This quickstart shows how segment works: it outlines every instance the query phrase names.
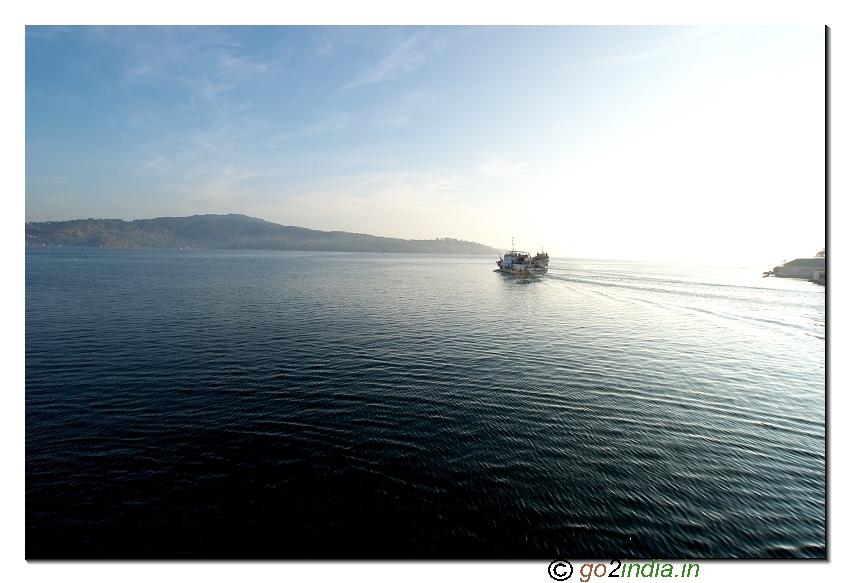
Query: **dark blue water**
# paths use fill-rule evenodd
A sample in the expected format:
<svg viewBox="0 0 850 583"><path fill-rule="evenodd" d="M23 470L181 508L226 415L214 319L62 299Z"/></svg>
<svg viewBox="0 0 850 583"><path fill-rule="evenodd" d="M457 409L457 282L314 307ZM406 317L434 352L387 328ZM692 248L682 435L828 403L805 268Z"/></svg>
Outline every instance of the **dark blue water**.
<svg viewBox="0 0 850 583"><path fill-rule="evenodd" d="M760 278L761 265L751 269L554 259L548 276L521 280L493 272L495 257L44 248L26 250L26 558L280 558L825 557L825 289L803 281Z"/></svg>

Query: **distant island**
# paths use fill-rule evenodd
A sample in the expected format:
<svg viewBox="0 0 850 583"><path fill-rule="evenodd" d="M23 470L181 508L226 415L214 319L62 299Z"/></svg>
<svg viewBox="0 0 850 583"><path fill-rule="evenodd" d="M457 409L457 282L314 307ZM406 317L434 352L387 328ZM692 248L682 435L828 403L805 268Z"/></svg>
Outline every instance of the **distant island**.
<svg viewBox="0 0 850 583"><path fill-rule="evenodd" d="M64 221L28 222L25 227L26 246L104 247L121 248L196 248L215 249L325 251L404 253L464 254L497 254L498 250L480 243L448 238L429 240L412 240L383 237L339 231L322 231L293 226L286 226L239 214L219 215L210 214L185 217L167 217L126 221L118 219L84 219Z"/></svg>

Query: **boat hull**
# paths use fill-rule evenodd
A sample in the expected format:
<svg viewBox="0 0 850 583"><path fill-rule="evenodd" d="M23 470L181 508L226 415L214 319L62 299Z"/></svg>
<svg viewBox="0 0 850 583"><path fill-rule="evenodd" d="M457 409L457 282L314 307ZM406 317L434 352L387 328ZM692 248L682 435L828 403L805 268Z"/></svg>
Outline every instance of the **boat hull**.
<svg viewBox="0 0 850 583"><path fill-rule="evenodd" d="M543 275L548 272L549 256L545 253L542 250L533 257L529 253L522 251L512 251L505 254L504 258L501 257L496 263L500 272L518 275Z"/></svg>
<svg viewBox="0 0 850 583"><path fill-rule="evenodd" d="M522 266L509 267L511 268L501 267L499 268L499 272L519 275L543 275L548 272L548 268L541 268Z"/></svg>

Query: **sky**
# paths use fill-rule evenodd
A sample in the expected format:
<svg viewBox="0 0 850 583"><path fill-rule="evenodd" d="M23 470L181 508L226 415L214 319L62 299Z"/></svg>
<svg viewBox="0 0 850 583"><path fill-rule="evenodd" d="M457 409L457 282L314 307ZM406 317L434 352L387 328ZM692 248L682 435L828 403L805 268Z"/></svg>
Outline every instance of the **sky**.
<svg viewBox="0 0 850 583"><path fill-rule="evenodd" d="M26 110L25 213L27 221L109 218L131 219L214 213L241 213L282 224L417 239L453 237L504 248L545 249L553 256L731 263L772 267L784 259L812 256L825 245L825 51L823 26L465 26L81 27L27 26L25 36Z"/></svg>

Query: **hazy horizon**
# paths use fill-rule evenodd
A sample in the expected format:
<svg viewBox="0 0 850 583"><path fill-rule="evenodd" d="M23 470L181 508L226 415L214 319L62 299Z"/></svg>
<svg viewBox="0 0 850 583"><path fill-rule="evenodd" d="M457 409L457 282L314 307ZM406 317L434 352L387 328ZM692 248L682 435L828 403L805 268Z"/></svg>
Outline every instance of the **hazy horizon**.
<svg viewBox="0 0 850 583"><path fill-rule="evenodd" d="M279 224L407 239L456 238L501 248L546 249L554 257L718 263L778 264L781 260L812 256L825 245L825 56L823 27L26 27L26 221L52 221L91 218L137 219L202 214L244 214Z"/></svg>

